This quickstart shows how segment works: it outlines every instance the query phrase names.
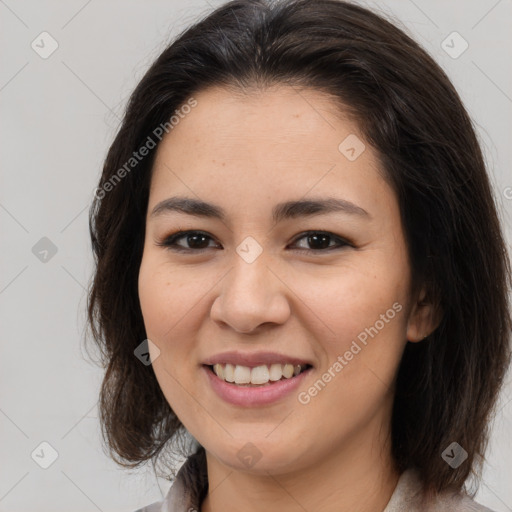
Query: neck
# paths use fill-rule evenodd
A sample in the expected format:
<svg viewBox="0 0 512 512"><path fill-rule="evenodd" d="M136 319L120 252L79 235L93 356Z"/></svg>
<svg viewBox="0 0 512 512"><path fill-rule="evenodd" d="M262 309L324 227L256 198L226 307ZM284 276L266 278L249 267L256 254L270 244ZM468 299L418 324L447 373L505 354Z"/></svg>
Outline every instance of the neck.
<svg viewBox="0 0 512 512"><path fill-rule="evenodd" d="M206 451L209 487L209 491L201 506L201 512L227 512L243 510L247 512L294 512L301 510L312 512L382 512L389 501L399 479L399 474L392 461L389 443L368 442L368 431L362 440L361 434L337 452L332 451L315 464L300 470L294 470L274 476L269 472L258 474L239 471L224 464Z"/></svg>

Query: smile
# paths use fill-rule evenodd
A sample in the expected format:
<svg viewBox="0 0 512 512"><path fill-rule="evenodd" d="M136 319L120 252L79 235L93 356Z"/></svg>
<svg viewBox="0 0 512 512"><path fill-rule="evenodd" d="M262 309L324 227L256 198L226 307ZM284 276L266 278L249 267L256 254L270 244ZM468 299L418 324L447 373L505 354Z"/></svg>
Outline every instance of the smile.
<svg viewBox="0 0 512 512"><path fill-rule="evenodd" d="M237 365L216 363L215 365L202 365L202 370L206 377L209 388L221 399L229 404L241 407L253 407L270 405L277 403L294 394L303 380L310 374L313 369L311 365L274 364L251 367ZM232 383L226 379L233 379Z"/></svg>
<svg viewBox="0 0 512 512"><path fill-rule="evenodd" d="M268 365L261 365L253 367L238 365L234 365L229 363L223 364L218 363L210 366L211 370L223 381L242 386L258 386L267 385L285 379L289 379L298 375L311 366L307 364L302 365L289 363L283 364L276 363Z"/></svg>

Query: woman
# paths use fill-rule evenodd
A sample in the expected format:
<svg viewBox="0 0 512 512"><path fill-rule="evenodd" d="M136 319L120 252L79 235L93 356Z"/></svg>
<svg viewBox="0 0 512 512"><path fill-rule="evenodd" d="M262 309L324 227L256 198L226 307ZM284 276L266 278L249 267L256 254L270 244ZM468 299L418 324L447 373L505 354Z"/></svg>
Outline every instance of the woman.
<svg viewBox="0 0 512 512"><path fill-rule="evenodd" d="M128 468L159 459L170 472L175 453L188 456L165 499L141 511L352 511L487 510L467 495L466 479L479 474L487 440L487 427L510 359L509 266L489 181L471 121L451 83L436 63L410 38L386 20L359 6L335 0L285 0L277 3L237 0L221 7L178 37L158 58L133 92L121 127L107 157L90 216L91 236L97 264L89 299L89 322L107 368L101 392L101 415L104 437L114 459Z"/></svg>

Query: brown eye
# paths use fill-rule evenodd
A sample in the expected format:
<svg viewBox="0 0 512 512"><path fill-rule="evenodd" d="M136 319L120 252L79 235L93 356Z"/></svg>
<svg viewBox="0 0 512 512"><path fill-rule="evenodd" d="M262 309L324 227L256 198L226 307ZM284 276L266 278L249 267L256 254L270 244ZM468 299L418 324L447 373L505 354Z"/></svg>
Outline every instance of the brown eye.
<svg viewBox="0 0 512 512"><path fill-rule="evenodd" d="M185 252L193 252L197 253L202 252L210 248L216 248L208 245L214 239L206 233L199 231L179 231L167 237L164 241L157 243L157 245L162 246L174 251ZM301 252L329 252L332 250L342 248L346 246L354 247L354 245L346 240L329 232L315 231L309 231L294 240L294 245L300 240L305 239L308 247L297 249Z"/></svg>
<svg viewBox="0 0 512 512"><path fill-rule="evenodd" d="M213 240L210 236L205 233L198 231L179 231L167 237L163 242L156 244L176 251L193 252L201 252L207 249L209 241ZM185 246L177 243L180 240L184 240Z"/></svg>
<svg viewBox="0 0 512 512"><path fill-rule="evenodd" d="M353 247L353 244L329 232L315 231L310 231L303 234L299 238L295 239L295 243L300 240L305 239L310 248L300 249L308 252L317 251L328 251L346 246L350 246ZM332 245L333 241L335 245Z"/></svg>

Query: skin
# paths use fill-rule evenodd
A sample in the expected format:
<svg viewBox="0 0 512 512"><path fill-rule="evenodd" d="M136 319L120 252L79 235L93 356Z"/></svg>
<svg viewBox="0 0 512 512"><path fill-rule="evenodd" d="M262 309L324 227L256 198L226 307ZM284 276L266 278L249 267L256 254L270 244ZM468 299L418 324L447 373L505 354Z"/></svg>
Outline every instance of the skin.
<svg viewBox="0 0 512 512"><path fill-rule="evenodd" d="M399 479L391 457L389 438L394 379L406 341L418 341L434 329L431 306L423 302L423 290L412 296L410 268L396 196L382 174L376 153L369 145L355 161L349 161L337 148L350 133L364 140L357 125L343 116L330 97L311 89L300 90L283 85L245 94L214 87L194 95L198 105L167 134L158 147L150 189L144 251L139 273L139 294L147 335L161 352L152 351L154 372L169 404L187 429L206 449L210 490L200 509L204 511L383 511ZM244 408L226 403L212 390L201 366L206 357L233 349L247 352L274 351L310 360L314 367L298 391L307 391L347 350L360 333L371 326L397 302L402 308L307 405L300 403L296 392L272 405ZM343 198L366 210L368 216L340 212L293 218L274 224L271 217L272 206L282 201L328 197ZM211 202L227 210L226 221L171 212L152 217L152 210L160 201L179 195ZM168 236L179 230L200 230L208 235L202 252L181 253L160 245ZM328 251L299 235L309 229L333 233L330 246L336 246L336 235L353 243ZM263 251L250 265L235 250L248 235L256 239ZM236 455L250 441L262 456L249 468ZM193 245L184 236L176 243L188 249Z"/></svg>

